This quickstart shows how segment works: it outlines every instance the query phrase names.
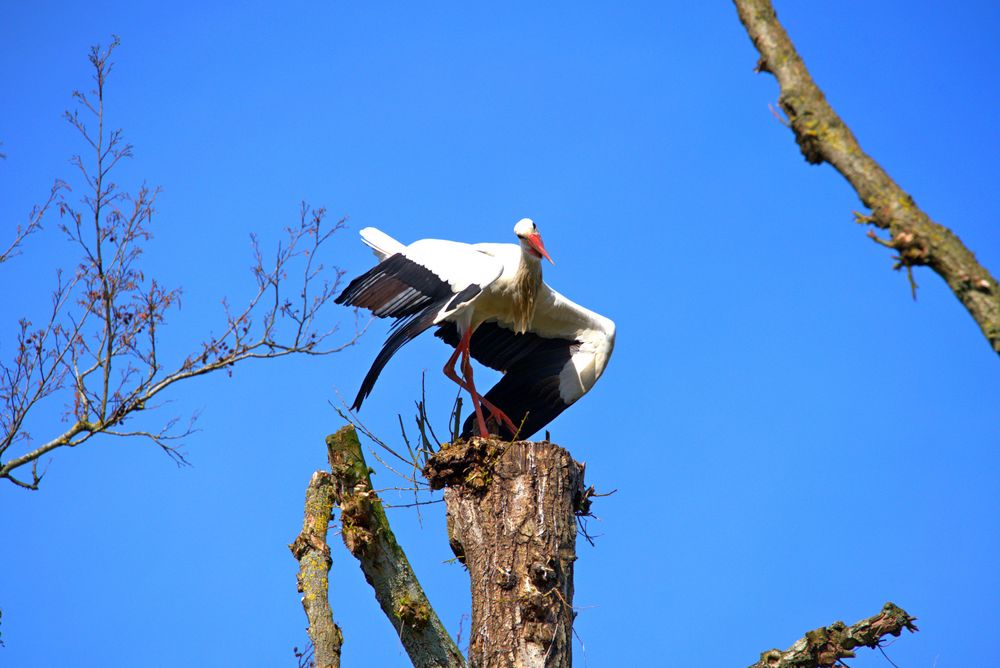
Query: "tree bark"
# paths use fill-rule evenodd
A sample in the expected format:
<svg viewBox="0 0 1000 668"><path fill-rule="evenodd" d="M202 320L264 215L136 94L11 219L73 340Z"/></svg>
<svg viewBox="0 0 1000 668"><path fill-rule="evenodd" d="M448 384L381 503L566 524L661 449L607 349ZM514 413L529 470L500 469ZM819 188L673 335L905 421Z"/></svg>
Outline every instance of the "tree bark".
<svg viewBox="0 0 1000 668"><path fill-rule="evenodd" d="M854 648L862 646L873 648L878 646L885 635L899 636L903 629L913 632L918 630L914 623L916 619L889 601L879 614L862 620L849 627L839 621L827 627L822 627L809 632L787 650L772 649L762 653L759 661L749 668L827 668L839 664L844 665L842 659L855 657Z"/></svg>
<svg viewBox="0 0 1000 668"><path fill-rule="evenodd" d="M584 466L574 461L566 450L550 442L506 442L476 438L447 445L429 461L424 471L433 489L445 488L449 539L454 553L469 569L472 595L472 623L468 664L475 668L569 668L571 664L573 609L573 565L576 558L576 512L585 512Z"/></svg>
<svg viewBox="0 0 1000 668"><path fill-rule="evenodd" d="M829 163L850 183L865 206L872 210L869 216L857 215L858 221L889 231L890 239L885 241L869 230L869 237L897 252L897 268L927 265L938 273L976 321L993 350L1000 354L1000 284L977 260L973 254L951 230L933 221L872 157L865 153L846 123L836 114L815 82L778 19L770 0L733 0L741 21L760 55L756 70L773 74L780 85L779 104L787 116L802 154L812 164Z"/></svg>

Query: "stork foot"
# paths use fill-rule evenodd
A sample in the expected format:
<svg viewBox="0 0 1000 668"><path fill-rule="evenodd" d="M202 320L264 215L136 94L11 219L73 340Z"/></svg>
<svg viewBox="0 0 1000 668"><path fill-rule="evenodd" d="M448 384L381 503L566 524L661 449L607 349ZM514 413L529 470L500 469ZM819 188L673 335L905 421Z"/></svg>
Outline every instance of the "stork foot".
<svg viewBox="0 0 1000 668"><path fill-rule="evenodd" d="M512 436L513 437L517 435L519 428L505 413L490 402L484 398L480 397L481 404L490 412L490 417L507 428Z"/></svg>

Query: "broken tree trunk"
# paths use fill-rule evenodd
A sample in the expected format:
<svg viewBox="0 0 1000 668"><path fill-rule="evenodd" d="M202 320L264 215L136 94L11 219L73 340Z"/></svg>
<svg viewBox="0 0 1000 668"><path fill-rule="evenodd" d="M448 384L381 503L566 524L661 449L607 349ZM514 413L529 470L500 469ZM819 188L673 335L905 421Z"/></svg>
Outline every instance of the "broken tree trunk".
<svg viewBox="0 0 1000 668"><path fill-rule="evenodd" d="M327 437L326 443L331 472L315 471L307 489L303 530L290 548L300 565L298 588L303 594L302 603L309 620L308 632L315 651L313 664L318 668L340 668L343 634L333 620L329 597L329 572L332 561L326 537L334 506L340 510L341 534L346 547L357 560L382 609L398 635L415 668L465 668L464 658L431 606L402 548L395 539L380 499L372 487L368 468L354 427L350 424Z"/></svg>
<svg viewBox="0 0 1000 668"><path fill-rule="evenodd" d="M300 566L297 579L299 592L303 594L301 601L309 622L308 633L313 645L313 667L318 668L340 668L343 637L340 627L334 622L329 601L329 573L332 563L330 550L326 540L334 501L331 476L323 471L315 471L306 490L303 530L289 547Z"/></svg>
<svg viewBox="0 0 1000 668"><path fill-rule="evenodd" d="M373 489L368 468L354 426L347 426L326 438L333 485L333 498L341 513L341 532L345 546L357 560L383 611L393 626L415 668L460 668L466 665L459 650L430 604L403 550L392 531L380 499Z"/></svg>
<svg viewBox="0 0 1000 668"><path fill-rule="evenodd" d="M472 622L468 665L475 668L570 668L571 661L573 610L573 565L576 558L576 514L586 513L589 503L584 484L584 466L574 460L566 450L549 442L506 442L477 438L446 445L428 461L424 472L433 489L445 488L449 540L456 555L469 569L472 595Z"/></svg>

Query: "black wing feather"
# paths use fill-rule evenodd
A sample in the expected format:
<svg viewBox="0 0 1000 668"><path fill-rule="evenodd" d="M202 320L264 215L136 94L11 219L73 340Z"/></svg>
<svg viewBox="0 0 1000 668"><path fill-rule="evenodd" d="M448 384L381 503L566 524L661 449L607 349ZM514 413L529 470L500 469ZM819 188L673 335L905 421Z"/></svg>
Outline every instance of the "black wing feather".
<svg viewBox="0 0 1000 668"><path fill-rule="evenodd" d="M561 398L558 378L579 345L580 341L543 337L530 332L518 334L493 322L484 322L474 332L470 340L470 350L472 357L482 364L503 372L503 377L484 397L505 413L520 429L518 438L528 438L553 420L570 405ZM443 323L434 335L454 347L460 342L457 328L453 323ZM463 426L462 438L467 438L478 433L474 413L469 415ZM510 439L516 436L504 426L488 419L488 428L502 438Z"/></svg>
<svg viewBox="0 0 1000 668"><path fill-rule="evenodd" d="M497 384L486 393L485 399L504 412L519 428L518 439L526 439L550 423L569 406L561 397L559 387L559 375L572 354L567 347L566 353L559 359L533 361L531 357L525 359L515 367L510 369ZM505 426L490 418L487 411L487 426L489 430L507 441L516 436ZM479 434L474 413L468 416L463 426L462 439Z"/></svg>
<svg viewBox="0 0 1000 668"><path fill-rule="evenodd" d="M390 334L363 381L352 406L357 411L371 392L379 375L392 356L406 343L430 327L444 307L452 309L474 298L482 290L479 285L471 285L456 294L451 285L432 271L401 254L396 253L353 280L336 299L335 303L370 309L375 316L395 318Z"/></svg>
<svg viewBox="0 0 1000 668"><path fill-rule="evenodd" d="M378 377L390 358L406 343L430 327L433 323L441 307L445 305L448 299L443 299L436 302L432 302L422 311L405 318L401 318L394 323L390 334L365 377L352 406L352 410L359 410L365 398L369 396Z"/></svg>
<svg viewBox="0 0 1000 668"><path fill-rule="evenodd" d="M334 302L369 309L377 317L403 318L417 314L433 302L452 297L453 291L449 283L427 268L401 254L396 253L353 280Z"/></svg>
<svg viewBox="0 0 1000 668"><path fill-rule="evenodd" d="M520 361L528 357L545 356L560 356L566 348L579 342L555 338L545 338L531 332L519 334L488 320L478 326L470 339L470 351L474 359L484 365L499 371L505 372L512 368ZM440 325L434 335L453 347L457 347L460 340L456 325L450 322L445 322Z"/></svg>

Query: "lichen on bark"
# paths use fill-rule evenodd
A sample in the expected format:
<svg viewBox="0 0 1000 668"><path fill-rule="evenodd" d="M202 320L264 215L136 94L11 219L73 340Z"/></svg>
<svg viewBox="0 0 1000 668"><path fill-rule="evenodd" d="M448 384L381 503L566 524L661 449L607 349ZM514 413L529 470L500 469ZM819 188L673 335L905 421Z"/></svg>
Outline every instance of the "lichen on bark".
<svg viewBox="0 0 1000 668"><path fill-rule="evenodd" d="M309 623L308 632L313 645L313 661L316 668L339 668L343 641L342 629L334 622L329 601L329 580L328 575L332 562L330 551L326 538L334 501L332 492L333 484L330 474L316 470L308 484L305 496L303 530L289 547L300 566L297 577L298 591L303 594L301 601Z"/></svg>

